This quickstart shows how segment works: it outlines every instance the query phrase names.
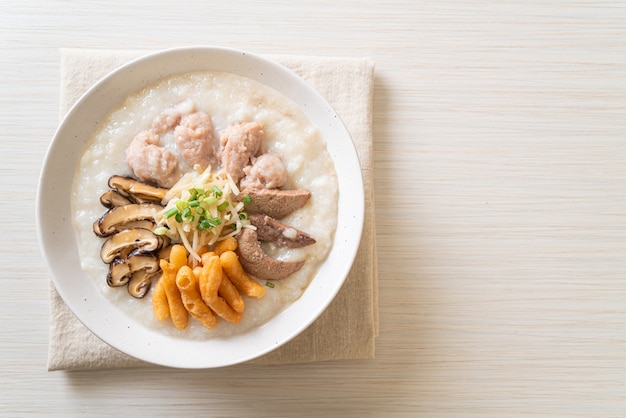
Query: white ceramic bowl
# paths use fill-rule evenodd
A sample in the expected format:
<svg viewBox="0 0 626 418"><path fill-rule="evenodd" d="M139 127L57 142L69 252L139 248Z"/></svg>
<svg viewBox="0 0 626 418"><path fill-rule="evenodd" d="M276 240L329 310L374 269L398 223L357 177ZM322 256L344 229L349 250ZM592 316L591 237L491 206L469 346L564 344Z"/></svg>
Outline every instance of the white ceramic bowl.
<svg viewBox="0 0 626 418"><path fill-rule="evenodd" d="M102 79L81 97L62 121L49 147L40 177L37 200L37 219L40 244L57 291L79 320L98 337L113 347L136 358L153 363L178 368L207 368L227 366L250 360L276 349L303 331L323 312L339 291L353 263L361 237L364 213L363 184L356 152L348 132L330 105L304 81L285 67L250 53L230 49L206 47L188 47L167 50L145 56L119 68ZM241 335L225 338L215 338L202 341L180 339L162 334L138 324L109 302L91 280L86 279L80 265L70 206L73 177L86 142L106 115L130 94L169 75L202 70L223 71L250 78L273 88L300 106L320 130L335 165L339 184L338 223L331 252L302 296L266 324Z"/></svg>

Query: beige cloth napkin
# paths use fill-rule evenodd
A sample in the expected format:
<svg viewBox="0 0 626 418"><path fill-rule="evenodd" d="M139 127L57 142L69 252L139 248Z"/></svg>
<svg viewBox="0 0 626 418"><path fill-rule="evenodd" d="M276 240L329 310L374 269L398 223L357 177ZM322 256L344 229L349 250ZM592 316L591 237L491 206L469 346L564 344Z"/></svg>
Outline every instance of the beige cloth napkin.
<svg viewBox="0 0 626 418"><path fill-rule="evenodd" d="M357 257L348 278L336 298L318 320L297 337L278 349L252 361L261 364L281 364L331 360L370 359L374 357L375 339L378 333L377 267L374 219L372 157L372 104L374 63L366 58L340 58L297 56L268 56L298 74L327 99L345 123L357 148L362 170L366 194L364 231ZM81 324L65 304L51 282L50 287L51 306L48 370L66 370L147 366L147 363L129 356L107 345ZM144 55L145 51L61 49L61 90L60 111L63 116L83 92L108 72L132 59Z"/></svg>

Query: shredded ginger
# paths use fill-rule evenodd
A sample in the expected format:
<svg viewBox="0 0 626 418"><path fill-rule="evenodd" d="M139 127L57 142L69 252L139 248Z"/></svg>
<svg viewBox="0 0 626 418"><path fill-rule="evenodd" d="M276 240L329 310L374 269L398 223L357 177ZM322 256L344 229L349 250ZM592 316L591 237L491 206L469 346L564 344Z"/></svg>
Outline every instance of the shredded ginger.
<svg viewBox="0 0 626 418"><path fill-rule="evenodd" d="M163 199L164 209L155 216L156 225L154 232L160 235L166 235L174 241L181 242L196 261L202 260L197 250L205 245L210 246L227 237L238 235L242 228L249 228L256 229L250 222L244 208L244 203L235 201L231 198L239 194L239 189L230 176L224 172L213 173L209 167L202 172L193 171L182 177L168 192Z"/></svg>

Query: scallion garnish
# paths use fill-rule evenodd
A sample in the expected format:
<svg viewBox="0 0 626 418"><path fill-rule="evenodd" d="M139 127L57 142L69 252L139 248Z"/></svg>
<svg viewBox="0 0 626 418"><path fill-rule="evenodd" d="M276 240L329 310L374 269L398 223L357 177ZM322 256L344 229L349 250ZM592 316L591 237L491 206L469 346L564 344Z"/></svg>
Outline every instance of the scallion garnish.
<svg viewBox="0 0 626 418"><path fill-rule="evenodd" d="M157 235L166 235L169 230L167 227L163 226L159 227L158 227L153 230L153 233Z"/></svg>
<svg viewBox="0 0 626 418"><path fill-rule="evenodd" d="M178 210L178 211L182 211L187 208L188 208L189 205L187 201L182 200L178 200L175 205Z"/></svg>
<svg viewBox="0 0 626 418"><path fill-rule="evenodd" d="M252 201L250 196L243 196L240 203L233 198L232 179L219 175L215 177L209 177L197 184L201 185L175 189L177 196L169 201L154 229L155 234L170 235L175 238L175 234L181 235L180 239L191 254L198 260L198 255L194 253L194 249L204 245L214 245L221 237L232 236L237 233L240 229L249 225L249 214L241 209ZM203 231L202 235L197 233Z"/></svg>
<svg viewBox="0 0 626 418"><path fill-rule="evenodd" d="M178 213L178 209L175 207L173 207L165 211L164 215L168 218L172 217L173 216Z"/></svg>
<svg viewBox="0 0 626 418"><path fill-rule="evenodd" d="M205 218L203 218L199 223L197 227L198 231L203 231L201 230L209 229L212 227L209 221Z"/></svg>
<svg viewBox="0 0 626 418"><path fill-rule="evenodd" d="M182 214L183 218L189 221L193 221L194 217L194 215L190 207L186 207L182 212Z"/></svg>
<svg viewBox="0 0 626 418"><path fill-rule="evenodd" d="M212 191L216 197L221 197L223 193L221 189L215 185L213 185L212 187Z"/></svg>

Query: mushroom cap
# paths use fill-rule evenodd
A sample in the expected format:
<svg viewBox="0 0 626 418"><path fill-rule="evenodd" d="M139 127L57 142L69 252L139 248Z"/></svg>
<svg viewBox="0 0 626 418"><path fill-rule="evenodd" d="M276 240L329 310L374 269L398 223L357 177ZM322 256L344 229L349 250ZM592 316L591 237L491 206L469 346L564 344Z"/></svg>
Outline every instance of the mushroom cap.
<svg viewBox="0 0 626 418"><path fill-rule="evenodd" d="M122 206L128 204L135 203L115 190L108 190L100 196L100 200L101 204L105 207L110 208L117 206Z"/></svg>
<svg viewBox="0 0 626 418"><path fill-rule="evenodd" d="M132 228L123 230L112 235L103 243L101 250L101 258L106 264L110 264L123 251L128 248L139 249L143 252L150 252L158 250L166 243L164 238L153 233L151 230L143 228Z"/></svg>
<svg viewBox="0 0 626 418"><path fill-rule="evenodd" d="M137 203L149 202L160 203L163 199L168 190L167 188L158 187L130 177L115 175L109 178L108 184L110 188L115 190L122 195L129 198Z"/></svg>
<svg viewBox="0 0 626 418"><path fill-rule="evenodd" d="M109 269L107 275L107 284L111 287L117 287L122 286L127 284L130 279L131 274L125 258L121 257L116 257L109 265Z"/></svg>
<svg viewBox="0 0 626 418"><path fill-rule="evenodd" d="M107 276L107 284L112 287L117 287L127 284L137 272L142 271L148 273L153 273L158 272L159 268L158 259L155 254L143 252L139 249L134 249L125 257L121 256L116 258L109 264L109 268Z"/></svg>
<svg viewBox="0 0 626 418"><path fill-rule="evenodd" d="M128 284L128 291L131 296L138 299L142 298L146 295L150 288L152 284L152 280L160 274L159 271L154 272L150 272L146 270L140 270L134 273L133 273Z"/></svg>
<svg viewBox="0 0 626 418"><path fill-rule="evenodd" d="M104 237L109 236L124 229L129 229L139 227L150 229L154 222L154 216L163 209L163 205L152 203L142 203L140 204L132 203L121 206L115 206L105 212L93 225L94 233L99 236Z"/></svg>

